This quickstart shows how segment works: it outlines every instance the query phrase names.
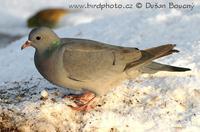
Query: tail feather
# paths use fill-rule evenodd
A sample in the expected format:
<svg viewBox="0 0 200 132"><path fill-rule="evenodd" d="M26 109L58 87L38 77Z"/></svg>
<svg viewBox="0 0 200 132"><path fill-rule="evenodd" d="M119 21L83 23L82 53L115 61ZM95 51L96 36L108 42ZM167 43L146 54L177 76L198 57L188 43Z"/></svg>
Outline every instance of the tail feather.
<svg viewBox="0 0 200 132"><path fill-rule="evenodd" d="M160 58L174 53L178 53L179 51L175 49L173 49L168 52L162 55L157 57L158 58Z"/></svg>
<svg viewBox="0 0 200 132"><path fill-rule="evenodd" d="M154 73L159 71L163 71L178 72L183 72L191 70L192 69L186 68L173 66L162 64L155 62L153 62L148 65L144 66L144 69L143 67L142 72L150 73Z"/></svg>
<svg viewBox="0 0 200 132"><path fill-rule="evenodd" d="M133 67L137 67L135 66L139 67L143 65L149 64L150 63L155 59L165 56L166 56L175 52L180 52L177 50L173 49L176 45L171 44L168 44L160 46L147 49L143 50L141 50L142 57L139 60L128 63L126 65L124 69L124 71L125 71L132 68Z"/></svg>
<svg viewBox="0 0 200 132"><path fill-rule="evenodd" d="M141 72L150 73L154 73L160 71L180 72L188 71L191 69L187 68L177 67L153 62L153 60L169 55L173 53L175 53L180 52L177 50L173 48L177 45L171 44L167 44L165 45L164 45L147 49L143 50L141 50L142 57L139 60L128 63L126 65L124 69L124 71L125 71L132 68L132 67L136 68L139 67L141 68Z"/></svg>
<svg viewBox="0 0 200 132"><path fill-rule="evenodd" d="M173 48L177 45L173 44L167 44L165 45L160 46L147 49L145 51L155 56L154 59L155 59L169 55L173 53L176 53L180 51L177 50Z"/></svg>

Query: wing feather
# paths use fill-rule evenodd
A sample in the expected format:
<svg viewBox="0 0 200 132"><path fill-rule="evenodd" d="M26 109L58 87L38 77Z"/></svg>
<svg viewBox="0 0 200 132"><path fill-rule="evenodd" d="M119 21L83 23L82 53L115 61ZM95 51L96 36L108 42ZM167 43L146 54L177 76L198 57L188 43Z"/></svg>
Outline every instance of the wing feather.
<svg viewBox="0 0 200 132"><path fill-rule="evenodd" d="M136 48L123 47L110 45L90 40L78 39L63 39L62 41L64 50L63 57L63 63L65 70L69 73L71 78L75 78L82 81L87 80L95 79L97 77L101 77L109 74L109 75L122 72L126 66L126 64L134 61L138 61L141 57L141 51Z"/></svg>

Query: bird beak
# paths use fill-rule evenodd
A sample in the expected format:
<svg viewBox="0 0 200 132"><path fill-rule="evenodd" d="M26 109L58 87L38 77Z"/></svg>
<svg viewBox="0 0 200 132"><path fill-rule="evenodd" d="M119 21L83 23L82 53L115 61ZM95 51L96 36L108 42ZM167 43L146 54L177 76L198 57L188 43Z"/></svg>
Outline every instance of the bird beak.
<svg viewBox="0 0 200 132"><path fill-rule="evenodd" d="M21 46L21 50L23 50L23 49L28 47L31 46L31 42L32 41L28 40Z"/></svg>

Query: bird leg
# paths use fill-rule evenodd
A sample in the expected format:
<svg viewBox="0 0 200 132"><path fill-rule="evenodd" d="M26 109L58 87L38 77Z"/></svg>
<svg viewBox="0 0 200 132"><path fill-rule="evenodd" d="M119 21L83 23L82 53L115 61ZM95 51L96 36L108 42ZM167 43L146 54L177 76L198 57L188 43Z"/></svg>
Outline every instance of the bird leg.
<svg viewBox="0 0 200 132"><path fill-rule="evenodd" d="M69 95L64 97L69 98L73 100L74 100L75 104L76 102L77 107L75 107L70 105L68 106L75 110L80 111L87 111L93 109L92 105L91 107L90 104L94 99L96 97L95 94L89 91L87 91L81 95Z"/></svg>

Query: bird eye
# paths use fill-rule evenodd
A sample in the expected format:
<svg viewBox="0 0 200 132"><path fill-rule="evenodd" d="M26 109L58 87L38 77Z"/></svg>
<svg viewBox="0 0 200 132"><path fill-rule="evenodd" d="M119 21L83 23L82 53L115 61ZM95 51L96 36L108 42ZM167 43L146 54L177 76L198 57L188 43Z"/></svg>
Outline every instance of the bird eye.
<svg viewBox="0 0 200 132"><path fill-rule="evenodd" d="M36 39L39 40L42 38L39 36L37 36Z"/></svg>

